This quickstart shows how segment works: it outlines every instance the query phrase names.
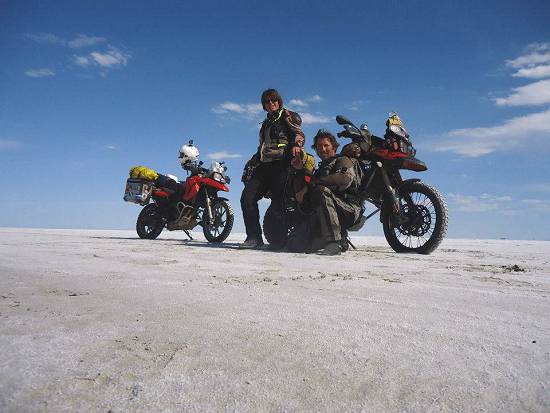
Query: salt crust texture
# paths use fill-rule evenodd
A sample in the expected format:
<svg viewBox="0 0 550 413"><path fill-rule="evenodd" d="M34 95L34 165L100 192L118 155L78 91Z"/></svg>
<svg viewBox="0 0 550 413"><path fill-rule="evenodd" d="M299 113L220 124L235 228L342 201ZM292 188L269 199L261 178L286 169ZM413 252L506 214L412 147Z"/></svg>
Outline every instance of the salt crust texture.
<svg viewBox="0 0 550 413"><path fill-rule="evenodd" d="M244 236L236 234L222 245L207 244L201 237L187 242L183 234L166 232L154 241L138 239L133 231L46 230L0 228L0 412L171 412L175 411L250 412L336 411L477 412L550 412L550 242L499 240L447 240L430 256L395 254L381 237L352 237L359 249L336 257L235 249Z"/></svg>

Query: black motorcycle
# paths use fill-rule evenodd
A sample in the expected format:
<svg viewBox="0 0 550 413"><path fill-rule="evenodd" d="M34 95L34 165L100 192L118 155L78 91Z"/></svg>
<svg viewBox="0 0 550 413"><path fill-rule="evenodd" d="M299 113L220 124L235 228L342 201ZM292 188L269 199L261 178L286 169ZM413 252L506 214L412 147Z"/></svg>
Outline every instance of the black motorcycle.
<svg viewBox="0 0 550 413"><path fill-rule="evenodd" d="M411 142L409 135L396 114L390 114L384 138L376 137L369 132L367 126L356 127L349 119L339 114L336 118L337 123L345 129L338 133L338 137L351 139L352 145L346 145L343 151L349 149L346 155L356 159L362 175L361 184L357 196L375 206L376 210L347 230L351 231L360 229L364 222L379 212L385 238L394 251L428 254L435 250L446 235L448 220L447 206L441 194L433 187L417 179L403 180L400 170L404 169L419 172L427 170L426 164L415 157L416 151ZM264 235L269 243L283 244L299 222L304 220L312 211L300 206L294 199L290 182L292 175L289 171L289 184L282 200L276 203L272 202L264 217ZM344 250L349 244L345 241Z"/></svg>

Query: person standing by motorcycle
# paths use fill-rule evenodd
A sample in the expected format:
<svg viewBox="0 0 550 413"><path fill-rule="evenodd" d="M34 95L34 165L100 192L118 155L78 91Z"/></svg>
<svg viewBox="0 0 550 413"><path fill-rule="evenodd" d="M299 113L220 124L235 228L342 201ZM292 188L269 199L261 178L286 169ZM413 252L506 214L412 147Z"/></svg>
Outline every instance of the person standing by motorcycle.
<svg viewBox="0 0 550 413"><path fill-rule="evenodd" d="M261 98L262 107L268 113L262 124L259 134L259 145L257 151L245 167L243 178L245 185L241 197L241 205L247 236L246 240L239 247L243 249L256 249L263 247L262 232L259 220L258 202L269 190L272 200L280 199L283 192L290 159L297 157L303 152L299 143L303 143L305 137L301 127L301 119L299 115L283 107L283 100L276 89L267 89L262 93Z"/></svg>
<svg viewBox="0 0 550 413"><path fill-rule="evenodd" d="M362 201L356 194L360 179L357 175L356 169L352 159L343 155L337 155L336 151L339 145L334 136L329 131L320 129L316 135L312 146L321 160L317 169L314 173L309 184L296 193L296 198L301 204L306 193L316 213L316 219L318 219L321 238L325 247L320 253L324 255L339 255L342 251L342 234L358 220L362 211ZM296 170L301 168L300 162L297 158L291 163Z"/></svg>

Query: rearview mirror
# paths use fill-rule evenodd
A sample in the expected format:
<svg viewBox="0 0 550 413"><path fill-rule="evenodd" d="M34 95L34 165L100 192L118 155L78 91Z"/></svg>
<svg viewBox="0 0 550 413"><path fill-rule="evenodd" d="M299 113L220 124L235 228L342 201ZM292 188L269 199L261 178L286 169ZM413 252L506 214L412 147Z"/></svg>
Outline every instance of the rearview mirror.
<svg viewBox="0 0 550 413"><path fill-rule="evenodd" d="M346 125L346 124L350 125L354 125L353 124L350 120L345 117L341 115L337 115L336 118L336 122L341 125Z"/></svg>
<svg viewBox="0 0 550 413"><path fill-rule="evenodd" d="M345 130L348 131L351 136L354 136L361 137L361 131L351 124L345 124L344 127Z"/></svg>

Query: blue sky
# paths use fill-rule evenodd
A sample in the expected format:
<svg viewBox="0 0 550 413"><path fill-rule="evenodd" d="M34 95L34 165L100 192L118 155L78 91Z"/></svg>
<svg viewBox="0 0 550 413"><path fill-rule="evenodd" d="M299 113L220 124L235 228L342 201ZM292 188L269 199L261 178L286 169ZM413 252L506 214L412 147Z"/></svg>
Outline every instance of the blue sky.
<svg viewBox="0 0 550 413"><path fill-rule="evenodd" d="M64 228L133 228L139 207L121 201L128 168L140 164L184 177L177 160L178 147L192 137L206 162L211 155L225 158L234 181L229 196L236 212L236 230L243 230L239 201L242 185L238 182L244 163L256 148L259 123L264 116L258 99L264 88L275 87L283 94L286 106L301 113L308 142L320 126L338 132L334 116L342 113L358 123L367 122L374 133L382 135L388 111L398 111L430 171L414 175L436 186L449 201L450 237L550 239L550 4L546 1L417 1L269 2L27 1L0 1L0 186L0 226ZM361 233L380 235L380 224L374 218Z"/></svg>

